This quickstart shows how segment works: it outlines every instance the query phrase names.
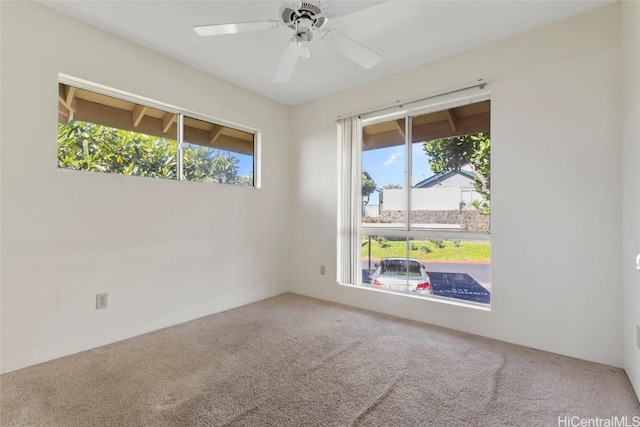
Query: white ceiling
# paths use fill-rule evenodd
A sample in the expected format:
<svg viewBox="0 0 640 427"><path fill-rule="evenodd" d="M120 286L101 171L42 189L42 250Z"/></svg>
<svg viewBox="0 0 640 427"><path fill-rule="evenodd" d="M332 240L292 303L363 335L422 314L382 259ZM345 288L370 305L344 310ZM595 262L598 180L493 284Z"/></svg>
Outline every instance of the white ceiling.
<svg viewBox="0 0 640 427"><path fill-rule="evenodd" d="M284 49L294 31L285 26L270 30L201 38L191 30L194 25L278 19L281 1L46 1L42 4L241 86L288 105L294 105L408 69L429 62L610 4L617 0L591 1L572 0L568 1L352 1L329 0L329 9L339 17L325 25L340 31L382 55L382 61L368 71L330 48L317 37L311 43L311 58L299 60L291 80L287 83L273 84L272 79Z"/></svg>

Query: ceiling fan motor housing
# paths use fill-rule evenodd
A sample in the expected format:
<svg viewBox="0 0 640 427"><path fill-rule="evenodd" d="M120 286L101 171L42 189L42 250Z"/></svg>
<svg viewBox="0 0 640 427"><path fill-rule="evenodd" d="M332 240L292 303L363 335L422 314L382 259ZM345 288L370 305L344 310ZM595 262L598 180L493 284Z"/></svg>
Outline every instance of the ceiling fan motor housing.
<svg viewBox="0 0 640 427"><path fill-rule="evenodd" d="M298 7L294 8L283 6L281 14L282 20L284 24L297 31L299 36L303 33L309 33L314 30L322 27L327 22L320 5L309 2L301 2Z"/></svg>

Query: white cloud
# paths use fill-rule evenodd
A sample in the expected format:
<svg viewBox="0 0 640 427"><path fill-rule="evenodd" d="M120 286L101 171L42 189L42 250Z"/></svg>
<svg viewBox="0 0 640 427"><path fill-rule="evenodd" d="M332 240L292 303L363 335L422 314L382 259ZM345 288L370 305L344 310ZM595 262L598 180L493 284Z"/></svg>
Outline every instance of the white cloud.
<svg viewBox="0 0 640 427"><path fill-rule="evenodd" d="M396 151L391 154L388 159L384 162L383 163L384 166L389 166L394 163L396 159L402 155L402 151Z"/></svg>

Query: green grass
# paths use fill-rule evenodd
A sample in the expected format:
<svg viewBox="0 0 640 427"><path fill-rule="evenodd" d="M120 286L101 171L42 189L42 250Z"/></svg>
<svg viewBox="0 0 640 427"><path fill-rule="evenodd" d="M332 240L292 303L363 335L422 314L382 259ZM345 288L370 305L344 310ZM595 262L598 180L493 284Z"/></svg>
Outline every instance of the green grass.
<svg viewBox="0 0 640 427"><path fill-rule="evenodd" d="M433 243L428 240L411 240L409 243L409 257L421 260L436 261L463 261L486 262L490 262L490 242L460 242L457 248L453 241L444 240L444 248L439 249ZM384 244L389 245L384 248L376 241L372 237L371 244L371 257L378 259L386 257L403 257L407 256L407 245L405 241L388 241ZM369 257L369 249L368 238L362 240L362 256L364 260ZM431 249L431 252L427 253L419 248L425 245Z"/></svg>

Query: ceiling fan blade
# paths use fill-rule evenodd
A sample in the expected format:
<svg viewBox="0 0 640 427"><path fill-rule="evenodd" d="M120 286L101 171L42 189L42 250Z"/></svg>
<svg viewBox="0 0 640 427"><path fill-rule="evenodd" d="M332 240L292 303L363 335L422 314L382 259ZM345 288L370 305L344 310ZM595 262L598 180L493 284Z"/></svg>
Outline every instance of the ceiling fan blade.
<svg viewBox="0 0 640 427"><path fill-rule="evenodd" d="M295 66L300 55L301 43L298 43L294 37L286 47L277 70L274 76L273 81L276 83L283 83L289 81L293 73Z"/></svg>
<svg viewBox="0 0 640 427"><path fill-rule="evenodd" d="M229 34L276 28L282 25L282 23L276 20L269 20L265 21L241 22L236 23L218 24L195 26L193 28L196 33L201 36L209 36Z"/></svg>
<svg viewBox="0 0 640 427"><path fill-rule="evenodd" d="M344 55L365 68L369 69L376 65L381 59L380 55L345 35L335 30L325 30L322 37L324 41Z"/></svg>

